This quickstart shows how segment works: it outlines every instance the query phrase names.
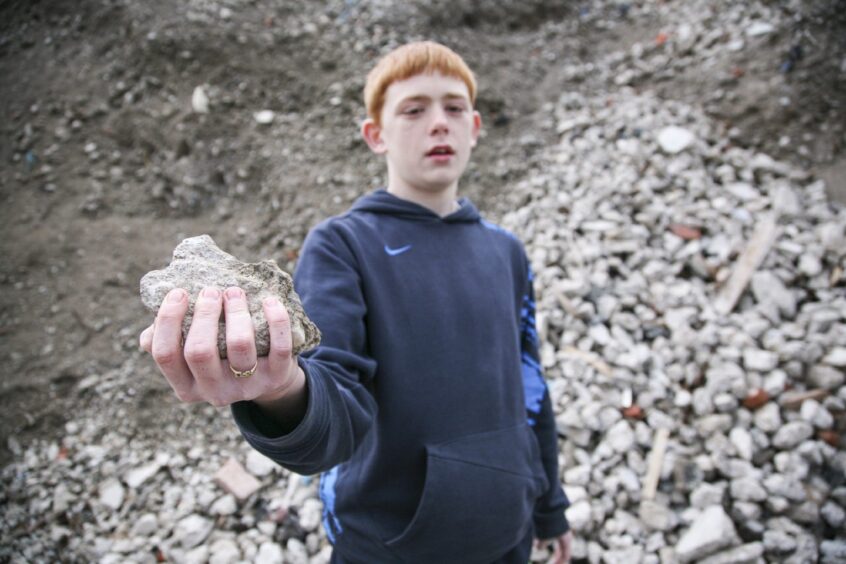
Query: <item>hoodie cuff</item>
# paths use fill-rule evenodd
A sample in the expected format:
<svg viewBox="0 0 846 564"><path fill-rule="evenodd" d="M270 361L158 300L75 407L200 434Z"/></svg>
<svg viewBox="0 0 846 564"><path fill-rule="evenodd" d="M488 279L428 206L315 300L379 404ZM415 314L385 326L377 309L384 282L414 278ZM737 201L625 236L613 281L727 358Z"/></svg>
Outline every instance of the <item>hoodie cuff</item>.
<svg viewBox="0 0 846 564"><path fill-rule="evenodd" d="M257 450L275 459L295 455L311 447L324 435L328 428L328 412L322 400L327 396L323 379L315 376L305 360L297 356L298 363L305 375L308 400L306 412L299 424L287 434L252 401L237 402L231 405L231 410L234 420L245 439Z"/></svg>
<svg viewBox="0 0 846 564"><path fill-rule="evenodd" d="M534 514L533 521L535 531L534 534L536 538L543 540L551 539L559 537L571 529L564 512L565 511L561 510L557 512L549 514Z"/></svg>

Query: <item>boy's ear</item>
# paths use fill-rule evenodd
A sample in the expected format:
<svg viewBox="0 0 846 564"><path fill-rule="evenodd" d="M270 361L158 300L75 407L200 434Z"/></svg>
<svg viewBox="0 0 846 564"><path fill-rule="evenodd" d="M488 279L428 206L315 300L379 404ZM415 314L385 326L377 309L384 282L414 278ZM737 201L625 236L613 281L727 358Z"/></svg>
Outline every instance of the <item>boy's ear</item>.
<svg viewBox="0 0 846 564"><path fill-rule="evenodd" d="M471 133L471 147L475 147L477 143L478 139L480 135L482 125L481 116L478 111L473 111L473 125Z"/></svg>
<svg viewBox="0 0 846 564"><path fill-rule="evenodd" d="M372 118L368 118L362 122L361 129L361 135L371 150L372 151L377 154L384 154L387 150L387 148L382 137L382 132L380 126L378 126Z"/></svg>

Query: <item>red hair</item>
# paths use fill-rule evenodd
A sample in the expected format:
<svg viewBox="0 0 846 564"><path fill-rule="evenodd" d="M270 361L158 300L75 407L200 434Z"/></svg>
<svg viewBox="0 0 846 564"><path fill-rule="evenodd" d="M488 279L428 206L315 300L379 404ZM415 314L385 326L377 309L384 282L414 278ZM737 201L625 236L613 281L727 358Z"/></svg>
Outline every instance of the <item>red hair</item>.
<svg viewBox="0 0 846 564"><path fill-rule="evenodd" d="M392 83L410 78L417 75L439 73L462 80L467 86L471 104L475 104L477 86L474 75L462 58L446 46L430 41L423 41L406 44L392 51L381 59L368 75L364 91L364 96L367 114L378 126L385 99L385 93Z"/></svg>

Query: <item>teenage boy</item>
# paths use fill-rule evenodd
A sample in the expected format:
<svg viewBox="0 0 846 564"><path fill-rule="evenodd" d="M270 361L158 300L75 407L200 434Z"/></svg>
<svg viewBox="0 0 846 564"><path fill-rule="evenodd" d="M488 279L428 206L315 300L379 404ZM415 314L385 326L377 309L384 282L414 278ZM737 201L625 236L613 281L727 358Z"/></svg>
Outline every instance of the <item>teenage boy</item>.
<svg viewBox="0 0 846 564"><path fill-rule="evenodd" d="M531 270L522 245L512 234L483 220L469 199L457 199L458 183L480 134L481 117L474 109L477 83L459 55L439 44L424 41L403 46L383 58L368 76L364 94L368 115L360 130L370 149L387 161L388 187L361 197L348 212L320 223L305 238L294 281L308 315L323 332L321 346L293 358L288 315L277 299L263 303L272 336L268 357L256 358L253 329L242 290L205 288L196 299L194 320L182 350L179 329L189 300L184 290L174 290L162 306L155 325L141 334L142 347L149 351L181 400L229 405L242 434L253 447L292 471L304 474L323 472L320 483L325 529L334 547L332 562L527 563L534 538L552 540L557 562L568 562L571 538L563 510L569 505L558 479L556 433L551 401L538 363ZM226 318L227 361L217 358L216 335L221 310Z"/></svg>

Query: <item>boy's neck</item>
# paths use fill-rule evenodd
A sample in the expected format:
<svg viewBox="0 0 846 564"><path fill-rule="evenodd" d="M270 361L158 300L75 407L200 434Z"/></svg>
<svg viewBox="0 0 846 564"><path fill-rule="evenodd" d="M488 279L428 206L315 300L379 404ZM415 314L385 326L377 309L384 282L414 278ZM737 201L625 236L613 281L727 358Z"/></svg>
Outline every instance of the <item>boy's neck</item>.
<svg viewBox="0 0 846 564"><path fill-rule="evenodd" d="M387 191L392 194L402 199L413 202L429 209L441 217L444 217L453 213L458 210L460 206L457 201L457 186L454 185L442 191L436 192L427 192L410 188L397 187L389 184Z"/></svg>

